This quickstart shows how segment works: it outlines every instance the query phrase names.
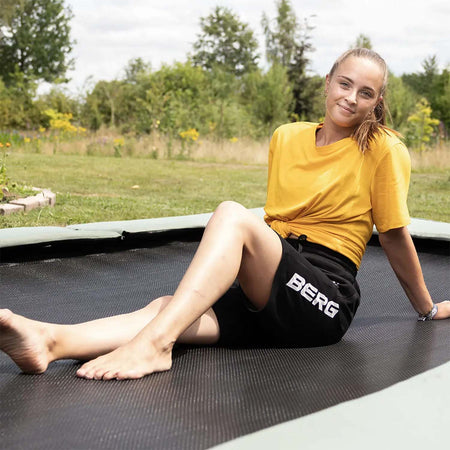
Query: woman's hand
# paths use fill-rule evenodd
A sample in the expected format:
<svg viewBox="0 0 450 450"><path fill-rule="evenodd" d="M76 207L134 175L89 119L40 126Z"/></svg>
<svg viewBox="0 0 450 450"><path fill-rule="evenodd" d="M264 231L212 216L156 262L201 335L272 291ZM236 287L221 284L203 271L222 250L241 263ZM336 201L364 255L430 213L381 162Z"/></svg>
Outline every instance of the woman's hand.
<svg viewBox="0 0 450 450"><path fill-rule="evenodd" d="M442 319L446 319L450 318L450 301L442 301L444 302L437 303L438 311L434 317L433 320Z"/></svg>

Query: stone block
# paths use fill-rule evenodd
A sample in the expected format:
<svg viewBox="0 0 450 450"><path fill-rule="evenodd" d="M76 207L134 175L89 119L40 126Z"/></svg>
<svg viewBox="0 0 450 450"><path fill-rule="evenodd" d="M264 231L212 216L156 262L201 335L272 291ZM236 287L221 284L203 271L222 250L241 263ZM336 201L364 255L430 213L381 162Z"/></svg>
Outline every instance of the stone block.
<svg viewBox="0 0 450 450"><path fill-rule="evenodd" d="M8 215L19 212L23 212L25 207L21 205L17 205L9 203L8 204L4 204L0 205L0 215Z"/></svg>
<svg viewBox="0 0 450 450"><path fill-rule="evenodd" d="M49 200L49 206L53 207L55 205L56 201L56 194L51 191L47 189L42 190L42 192L43 196Z"/></svg>
<svg viewBox="0 0 450 450"><path fill-rule="evenodd" d="M40 207L40 203L38 198L35 196L31 196L33 197L28 197L11 201L10 204L19 205L23 206L25 212L35 209Z"/></svg>
<svg viewBox="0 0 450 450"><path fill-rule="evenodd" d="M51 203L50 202L49 198L45 197L42 191L35 196L36 198L39 202L39 206L42 207L47 206Z"/></svg>

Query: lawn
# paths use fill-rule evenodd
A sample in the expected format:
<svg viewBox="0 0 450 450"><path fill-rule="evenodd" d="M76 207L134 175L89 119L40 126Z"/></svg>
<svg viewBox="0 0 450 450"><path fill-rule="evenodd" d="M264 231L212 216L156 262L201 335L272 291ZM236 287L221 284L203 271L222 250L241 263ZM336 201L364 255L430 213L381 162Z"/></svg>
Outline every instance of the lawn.
<svg viewBox="0 0 450 450"><path fill-rule="evenodd" d="M132 158L92 157L73 155L43 155L18 153L9 155L8 164L8 173L16 179L31 185L43 188L50 188L57 196L55 208L46 208L9 216L0 216L0 228L24 226L63 225L101 221L122 220L192 214L212 211L222 200L233 199L248 207L258 207L263 205L265 200L266 167L256 165L240 165Z"/></svg>
<svg viewBox="0 0 450 450"><path fill-rule="evenodd" d="M183 215L212 211L221 201L232 199L250 208L263 206L265 201L267 169L265 165L251 164L208 163L187 161L157 160L146 158L119 158L99 156L70 155L60 154L52 155L21 153L11 153L8 158L8 175L29 185L50 189L57 194L57 206L9 216L0 216L0 228L30 226L64 226L69 224ZM416 217L450 222L450 173L446 170L412 173L409 201L411 216Z"/></svg>

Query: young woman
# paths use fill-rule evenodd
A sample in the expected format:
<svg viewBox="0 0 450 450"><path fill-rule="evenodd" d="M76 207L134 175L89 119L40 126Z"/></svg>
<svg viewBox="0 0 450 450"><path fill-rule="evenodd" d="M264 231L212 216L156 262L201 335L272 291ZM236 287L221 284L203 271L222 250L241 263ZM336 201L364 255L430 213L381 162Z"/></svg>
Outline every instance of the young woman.
<svg viewBox="0 0 450 450"><path fill-rule="evenodd" d="M33 321L6 310L0 311L0 346L25 373L43 373L51 361L66 358L88 360L77 372L78 376L90 379L116 379L139 378L151 373L171 369L174 342L197 344L303 346L327 345L339 341L348 328L359 304L359 290L355 277L374 223L377 227L381 244L402 286L421 320L450 318L450 302L433 303L424 281L415 249L406 227L409 221L406 203L410 166L407 150L393 132L384 127L384 96L387 78L386 63L377 53L365 49L355 49L341 55L326 78L326 114L323 124L299 123L284 125L275 132L270 145L268 191L265 223L237 203L224 202L216 210L207 226L195 256L173 296L156 299L143 309L131 313L74 325L60 325Z"/></svg>

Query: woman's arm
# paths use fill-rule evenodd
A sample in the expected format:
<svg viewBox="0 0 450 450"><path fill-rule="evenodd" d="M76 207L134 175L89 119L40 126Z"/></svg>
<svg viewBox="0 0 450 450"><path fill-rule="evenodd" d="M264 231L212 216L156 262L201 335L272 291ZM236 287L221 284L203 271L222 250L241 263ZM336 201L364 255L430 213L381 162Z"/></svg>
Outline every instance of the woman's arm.
<svg viewBox="0 0 450 450"><path fill-rule="evenodd" d="M420 314L427 314L433 306L433 302L425 283L420 264L415 247L409 232L405 226L400 228L392 229L384 233L379 233L379 241L399 281L415 310ZM450 317L450 301L445 301L438 304L438 311L433 319L445 319Z"/></svg>

